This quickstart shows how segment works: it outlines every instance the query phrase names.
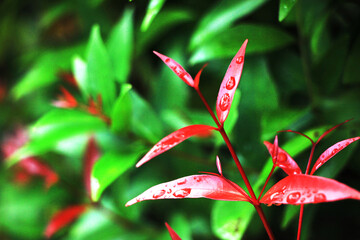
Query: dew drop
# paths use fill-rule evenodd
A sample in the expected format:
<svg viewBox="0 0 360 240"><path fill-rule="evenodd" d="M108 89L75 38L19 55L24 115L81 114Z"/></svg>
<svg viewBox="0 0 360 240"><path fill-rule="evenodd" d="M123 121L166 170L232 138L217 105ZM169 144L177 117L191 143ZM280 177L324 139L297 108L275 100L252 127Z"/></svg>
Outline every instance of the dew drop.
<svg viewBox="0 0 360 240"><path fill-rule="evenodd" d="M158 198L163 196L166 192L166 191L162 189L163 190L160 190L157 192L153 194L153 198L157 199Z"/></svg>
<svg viewBox="0 0 360 240"><path fill-rule="evenodd" d="M300 192L294 192L290 193L287 197L287 199L286 199L289 204L293 204L297 202L300 198L301 196Z"/></svg>
<svg viewBox="0 0 360 240"><path fill-rule="evenodd" d="M236 58L236 62L237 64L241 64L242 63L244 58L242 57L244 56L241 56Z"/></svg>
<svg viewBox="0 0 360 240"><path fill-rule="evenodd" d="M170 62L170 58L166 58L165 63L169 63Z"/></svg>
<svg viewBox="0 0 360 240"><path fill-rule="evenodd" d="M315 195L314 198L315 203L322 202L326 201L326 198L325 194L321 193L319 193Z"/></svg>
<svg viewBox="0 0 360 240"><path fill-rule="evenodd" d="M278 159L277 157L278 162L280 162L281 163L286 161L287 159L287 158L286 154L285 154L281 152L281 153L278 154Z"/></svg>
<svg viewBox="0 0 360 240"><path fill-rule="evenodd" d="M178 186L179 185L182 185L186 183L187 180L184 178L180 179L177 181Z"/></svg>
<svg viewBox="0 0 360 240"><path fill-rule="evenodd" d="M172 191L172 189L168 189L167 192L169 195Z"/></svg>
<svg viewBox="0 0 360 240"><path fill-rule="evenodd" d="M191 189L189 188L186 188L178 190L172 194L176 197L183 198L189 195L191 191Z"/></svg>
<svg viewBox="0 0 360 240"><path fill-rule="evenodd" d="M222 111L223 111L227 110L230 104L230 95L227 93L225 93L221 98L220 102L220 106L219 106Z"/></svg>
<svg viewBox="0 0 360 240"><path fill-rule="evenodd" d="M270 200L273 201L279 201L281 199L280 194L279 192L277 192L273 193L270 197Z"/></svg>
<svg viewBox="0 0 360 240"><path fill-rule="evenodd" d="M201 178L197 176L193 178L195 179L194 180L198 181L196 182L201 182Z"/></svg>
<svg viewBox="0 0 360 240"><path fill-rule="evenodd" d="M181 139L185 138L185 134L183 132L179 132L175 134L175 138Z"/></svg>
<svg viewBox="0 0 360 240"><path fill-rule="evenodd" d="M301 198L300 201L301 202L303 203L305 200L305 198Z"/></svg>
<svg viewBox="0 0 360 240"><path fill-rule="evenodd" d="M228 80L226 84L226 89L229 90L233 89L235 85L235 79L232 75Z"/></svg>

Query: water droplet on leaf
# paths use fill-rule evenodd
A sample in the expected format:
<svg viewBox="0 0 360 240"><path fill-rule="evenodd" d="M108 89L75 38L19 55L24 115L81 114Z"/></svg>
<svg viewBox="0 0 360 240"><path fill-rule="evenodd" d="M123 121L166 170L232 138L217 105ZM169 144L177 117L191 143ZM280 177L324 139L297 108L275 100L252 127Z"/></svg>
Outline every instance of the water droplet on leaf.
<svg viewBox="0 0 360 240"><path fill-rule="evenodd" d="M163 190L160 190L157 192L153 194L153 198L157 199L158 198L163 196L166 192L166 191L162 189Z"/></svg>
<svg viewBox="0 0 360 240"><path fill-rule="evenodd" d="M319 193L315 195L314 200L317 204L317 202L322 202L326 201L326 197L325 194L321 193Z"/></svg>
<svg viewBox="0 0 360 240"><path fill-rule="evenodd" d="M242 57L244 56L239 56L241 57L236 58L236 62L237 64L241 64L242 63L244 58Z"/></svg>
<svg viewBox="0 0 360 240"><path fill-rule="evenodd" d="M233 89L235 85L235 79L232 75L228 80L226 84L226 89L229 90Z"/></svg>
<svg viewBox="0 0 360 240"><path fill-rule="evenodd" d="M182 185L186 183L187 180L184 178L183 179L179 179L177 182L178 185Z"/></svg>
<svg viewBox="0 0 360 240"><path fill-rule="evenodd" d="M293 204L297 202L300 198L301 196L300 192L294 192L290 193L287 197L287 199L286 199L289 204Z"/></svg>
<svg viewBox="0 0 360 240"><path fill-rule="evenodd" d="M189 195L191 191L191 189L189 188L185 188L183 189L178 190L172 194L176 197L183 198Z"/></svg>
<svg viewBox="0 0 360 240"><path fill-rule="evenodd" d="M230 95L227 93L225 93L221 98L219 106L222 111L226 111L228 109L230 102Z"/></svg>

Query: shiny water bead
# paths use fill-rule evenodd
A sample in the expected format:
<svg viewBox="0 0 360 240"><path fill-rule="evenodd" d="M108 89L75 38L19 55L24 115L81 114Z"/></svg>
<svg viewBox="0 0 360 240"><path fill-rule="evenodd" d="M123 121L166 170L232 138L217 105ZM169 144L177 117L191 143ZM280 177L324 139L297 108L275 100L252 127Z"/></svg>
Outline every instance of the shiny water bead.
<svg viewBox="0 0 360 240"><path fill-rule="evenodd" d="M228 90L232 90L234 88L235 84L235 79L232 75L227 82L226 85L226 89Z"/></svg>
<svg viewBox="0 0 360 240"><path fill-rule="evenodd" d="M220 102L219 106L222 111L226 111L229 107L230 103L230 95L227 93L225 93L222 97L220 101Z"/></svg>

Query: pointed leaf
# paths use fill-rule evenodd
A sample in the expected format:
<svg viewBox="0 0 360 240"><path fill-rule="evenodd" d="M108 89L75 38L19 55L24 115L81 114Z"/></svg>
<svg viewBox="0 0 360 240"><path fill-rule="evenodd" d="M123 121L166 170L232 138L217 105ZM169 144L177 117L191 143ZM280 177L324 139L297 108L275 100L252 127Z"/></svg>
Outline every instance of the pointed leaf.
<svg viewBox="0 0 360 240"><path fill-rule="evenodd" d="M218 171L221 176L224 175L222 173L222 169L220 160L218 156L216 156L216 163Z"/></svg>
<svg viewBox="0 0 360 240"><path fill-rule="evenodd" d="M189 73L187 73L181 65L172 59L166 56L155 51L153 51L170 69L181 79L187 84L192 87L194 87L194 81Z"/></svg>
<svg viewBox="0 0 360 240"><path fill-rule="evenodd" d="M205 198L217 200L232 201L248 201L247 195L244 190L234 183L224 177L212 175L192 175L168 182L157 185L150 188L135 198L127 202L125 206L129 206L139 202L147 200L170 199L195 198Z"/></svg>
<svg viewBox="0 0 360 240"><path fill-rule="evenodd" d="M206 125L192 125L180 129L172 133L161 140L156 144L155 145L136 165L136 167L139 167L153 158L166 151L172 148L190 137L196 135L206 135L210 133L211 131L217 129L213 127Z"/></svg>
<svg viewBox="0 0 360 240"><path fill-rule="evenodd" d="M126 82L131 69L131 61L133 53L134 38L133 34L134 30L133 21L133 9L125 9L122 17L119 21L113 28L110 34L107 44L107 48L113 69L116 80L122 83Z"/></svg>
<svg viewBox="0 0 360 240"><path fill-rule="evenodd" d="M332 179L316 176L300 174L289 176L283 179L270 188L260 201L261 203L270 204L290 204L295 205L302 204L326 202L336 201L344 199L353 199L360 200L360 192L346 185Z"/></svg>
<svg viewBox="0 0 360 240"><path fill-rule="evenodd" d="M297 164L288 153L279 147L278 150L278 155L276 163L276 167L277 165L279 167L289 175L300 174L302 173L301 170ZM271 155L272 155L274 147L275 146L271 143L266 141L264 141L264 143L268 150L270 154ZM273 160L274 164L275 163L274 161L274 157Z"/></svg>
<svg viewBox="0 0 360 240"><path fill-rule="evenodd" d="M125 131L129 129L130 121L131 123L131 118L128 117L131 116L132 108L130 94L129 95L131 88L132 90L132 85L128 84L123 84L119 95L113 107L111 115L111 129L114 131Z"/></svg>
<svg viewBox="0 0 360 240"><path fill-rule="evenodd" d="M101 154L98 147L94 137L91 137L88 141L86 148L84 157L83 170L84 184L88 195L91 199L92 194L91 181L91 175L93 168L94 165L99 158L100 158Z"/></svg>
<svg viewBox="0 0 360 240"><path fill-rule="evenodd" d="M166 221L165 224L168 230L172 240L181 240L181 239L178 235L170 226Z"/></svg>
<svg viewBox="0 0 360 240"><path fill-rule="evenodd" d="M146 14L142 22L141 27L141 31L146 32L149 27L151 23L156 16L158 14L166 0L150 0L149 3Z"/></svg>
<svg viewBox="0 0 360 240"><path fill-rule="evenodd" d="M54 101L53 104L55 106L61 108L74 108L78 105L77 101L72 94L63 87L60 87L60 89L62 93L63 94L59 96L58 100Z"/></svg>
<svg viewBox="0 0 360 240"><path fill-rule="evenodd" d="M204 64L203 66L199 71L195 77L194 82L194 88L197 89L199 88L200 77L202 72L207 65L208 64Z"/></svg>
<svg viewBox="0 0 360 240"><path fill-rule="evenodd" d="M297 0L280 0L279 13L279 20L280 22L284 20L291 10L295 4Z"/></svg>
<svg viewBox="0 0 360 240"><path fill-rule="evenodd" d="M318 144L322 138L323 138L331 132L342 125L350 121L351 120L347 120L343 122L339 124L338 124L324 132L318 139L316 142L316 144Z"/></svg>
<svg viewBox="0 0 360 240"><path fill-rule="evenodd" d="M60 211L54 215L48 224L44 233L44 235L48 238L49 238L59 230L69 224L85 211L88 207L85 205L76 205L78 206L73 206L67 207L67 208Z"/></svg>
<svg viewBox="0 0 360 240"><path fill-rule="evenodd" d="M352 143L360 139L360 137L356 137L348 139L339 142L333 145L323 152L317 160L314 165L311 171L310 175L313 175L314 172L326 162L334 156L339 152L345 148Z"/></svg>
<svg viewBox="0 0 360 240"><path fill-rule="evenodd" d="M245 40L241 47L235 56L232 60L228 68L220 87L217 99L216 108L217 115L221 124L224 123L229 113L234 95L240 80L241 75L244 63L245 51L248 40Z"/></svg>

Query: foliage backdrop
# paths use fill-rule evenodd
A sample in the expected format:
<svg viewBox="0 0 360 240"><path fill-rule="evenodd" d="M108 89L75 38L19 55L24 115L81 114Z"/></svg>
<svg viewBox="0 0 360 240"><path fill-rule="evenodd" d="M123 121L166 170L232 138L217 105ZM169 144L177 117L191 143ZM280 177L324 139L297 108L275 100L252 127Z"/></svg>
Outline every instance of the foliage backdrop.
<svg viewBox="0 0 360 240"><path fill-rule="evenodd" d="M211 119L194 92L175 76L151 51L156 50L179 61L193 77L204 63L208 63L201 77L200 87L213 108L218 89L230 60L245 39L249 39L242 78L227 127L238 155L252 183L260 186L271 167L263 141L273 139L277 131L288 129L306 132L314 138L331 126L349 119L354 119L326 138L317 150L317 154L339 140L360 135L360 2L350 0L326 0L322 1L300 0L279 0L169 1L161 0L155 1L135 0L131 1L97 0L31 1L5 0L0 3L0 133L2 146L16 129L23 128L28 129L29 141L11 157L3 156L0 167L0 239L41 239L47 224L54 213L71 205L90 203L83 179L83 160L89 137L94 136L101 154L91 173L97 184L93 184L90 193L92 200L97 201L72 224L54 235L54 239L170 239L163 222L168 222L183 239L266 239L266 234L257 216L250 214L250 205L246 203L213 201L207 199L150 201L125 208L126 202L152 185L204 171L215 172L215 155L220 155L229 178L242 185L229 153L219 137L189 140L137 170L134 165L154 143L175 130L191 124L213 124ZM340 239L347 235L359 236L359 208L357 202L349 200L305 207L303 239ZM360 147L355 143L320 171L318 175L335 178L356 189L360 189ZM59 176L59 181L48 189L44 189L42 179L38 178L26 183L19 181L16 174L17 161L29 156L36 156ZM264 209L277 239L295 239L297 223L297 206L281 206ZM279 142L297 161L300 167L304 168L309 151L309 142L299 136L282 133ZM61 108L58 101L62 86L75 97L76 108ZM278 172L274 177L281 179L285 174ZM77 86L73 86L69 80L76 78Z"/></svg>

